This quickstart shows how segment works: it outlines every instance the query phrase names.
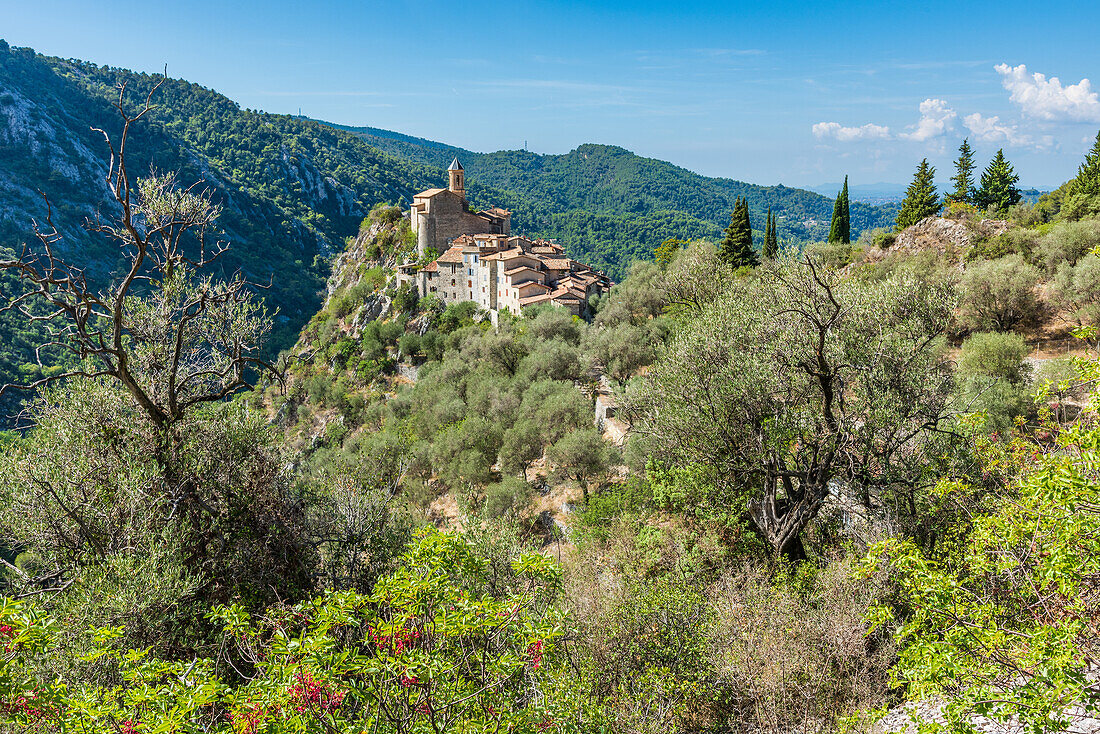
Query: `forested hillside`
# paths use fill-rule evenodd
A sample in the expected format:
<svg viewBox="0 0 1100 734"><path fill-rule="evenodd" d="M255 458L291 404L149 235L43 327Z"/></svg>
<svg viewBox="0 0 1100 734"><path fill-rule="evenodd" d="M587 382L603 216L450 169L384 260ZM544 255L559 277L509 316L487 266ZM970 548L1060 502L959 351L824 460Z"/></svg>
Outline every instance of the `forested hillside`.
<svg viewBox="0 0 1100 734"><path fill-rule="evenodd" d="M760 186L730 179L705 177L664 161L642 157L616 146L587 144L563 155L542 155L525 151L475 152L380 129L336 126L354 132L374 146L404 158L443 168L457 155L466 169L467 178L508 194L504 204L515 210L515 226L558 239L577 257L596 252L594 263L620 276L624 264L635 258L647 258L654 245L667 237L716 237L727 226L736 198L746 197L755 229L762 235L765 214L770 206L779 218L779 238L798 243L826 238L833 200L809 191L783 186ZM891 225L895 208L857 203L851 205L853 237L867 229Z"/></svg>
<svg viewBox="0 0 1100 734"><path fill-rule="evenodd" d="M214 190L214 201L224 208L218 223L233 246L218 263L218 274L223 277L240 269L251 281L271 284L264 294L269 308L276 312L272 348L286 347L319 305L329 256L340 250L374 202L399 199L439 178L425 165L404 161L374 149L356 137L309 121L245 110L222 95L187 81L166 79L153 96L154 110L136 125L129 140L130 171L138 176L154 169L178 172L181 180L198 181ZM121 122L111 104L118 99L118 83L127 84L126 103L141 103L160 77L43 56L2 44L0 48L0 247L13 251L32 241L31 218L44 223L46 206L39 192L49 197L55 223L63 238L56 247L64 254L77 254L95 282L104 282L117 266L115 245L84 230L84 218L115 214L104 180L110 152L98 128L117 138ZM6 318L0 356L0 382L27 381L43 374L30 347L35 329Z"/></svg>

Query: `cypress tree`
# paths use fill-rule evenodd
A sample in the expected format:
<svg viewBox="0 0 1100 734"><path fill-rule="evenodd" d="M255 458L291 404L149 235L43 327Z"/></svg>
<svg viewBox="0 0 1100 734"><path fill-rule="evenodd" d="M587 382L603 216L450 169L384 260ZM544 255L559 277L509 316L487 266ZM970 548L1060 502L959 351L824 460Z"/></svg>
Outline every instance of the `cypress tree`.
<svg viewBox="0 0 1100 734"><path fill-rule="evenodd" d="M725 231L725 236L719 248L719 254L724 260L735 268L745 266L755 267L759 262L757 255L752 245L752 233L747 200L738 197L735 204L730 224Z"/></svg>
<svg viewBox="0 0 1100 734"><path fill-rule="evenodd" d="M1016 186L1019 178L1003 153L1003 149L999 149L987 168L982 174L980 186L975 198L977 206L982 209L992 209L1000 213L1006 212L1009 207L1020 202L1022 198L1022 194Z"/></svg>
<svg viewBox="0 0 1100 734"><path fill-rule="evenodd" d="M837 242L850 244L850 211L848 193L848 177L845 176L843 187L835 200L828 242L832 243Z"/></svg>
<svg viewBox="0 0 1100 734"><path fill-rule="evenodd" d="M975 200L975 193L973 177L973 172L975 168L973 150L965 138L959 149L959 156L955 164L956 174L950 179L954 184L953 190L945 196L945 203L960 203L973 204Z"/></svg>
<svg viewBox="0 0 1100 734"><path fill-rule="evenodd" d="M1071 182L1070 193L1090 197L1100 197L1100 132L1098 132L1095 142L1091 150L1086 156L1085 161L1080 165L1076 178Z"/></svg>
<svg viewBox="0 0 1100 734"><path fill-rule="evenodd" d="M777 228L776 219L769 206L762 254L763 258L769 260L774 260L778 253Z"/></svg>
<svg viewBox="0 0 1100 734"><path fill-rule="evenodd" d="M902 204L896 219L896 231L900 231L928 217L937 214L941 207L934 181L935 169L926 159L922 159L906 192L906 196Z"/></svg>

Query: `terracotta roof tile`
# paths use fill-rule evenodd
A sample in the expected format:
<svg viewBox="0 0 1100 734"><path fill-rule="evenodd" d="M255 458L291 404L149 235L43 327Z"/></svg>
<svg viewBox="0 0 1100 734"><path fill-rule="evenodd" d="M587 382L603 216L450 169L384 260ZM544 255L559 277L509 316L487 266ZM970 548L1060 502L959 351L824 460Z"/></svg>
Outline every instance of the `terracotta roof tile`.
<svg viewBox="0 0 1100 734"><path fill-rule="evenodd" d="M437 259L436 263L462 263L462 250L461 246L453 246Z"/></svg>
<svg viewBox="0 0 1100 734"><path fill-rule="evenodd" d="M535 296L532 296L520 299L520 306L522 307L533 304L550 301L554 298L552 295L548 293Z"/></svg>

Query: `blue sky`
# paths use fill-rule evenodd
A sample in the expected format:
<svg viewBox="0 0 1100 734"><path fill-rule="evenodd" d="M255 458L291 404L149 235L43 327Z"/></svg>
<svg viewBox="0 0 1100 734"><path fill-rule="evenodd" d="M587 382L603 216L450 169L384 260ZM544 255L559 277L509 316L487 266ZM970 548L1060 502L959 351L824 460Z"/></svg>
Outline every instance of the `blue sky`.
<svg viewBox="0 0 1100 734"><path fill-rule="evenodd" d="M1100 23L1100 2L713 2L447 2L422 0L379 3L347 0L215 2L0 0L0 37L39 52L147 71L168 67L169 74L212 87L247 107L391 129L482 151L527 146L538 152L563 153L585 142L616 144L702 173L766 184L812 185L850 175L854 183L907 182L919 159L928 156L946 181L957 144L968 134L982 163L1002 145L1027 185L1055 185L1071 176L1100 128L1100 55L1094 38Z"/></svg>

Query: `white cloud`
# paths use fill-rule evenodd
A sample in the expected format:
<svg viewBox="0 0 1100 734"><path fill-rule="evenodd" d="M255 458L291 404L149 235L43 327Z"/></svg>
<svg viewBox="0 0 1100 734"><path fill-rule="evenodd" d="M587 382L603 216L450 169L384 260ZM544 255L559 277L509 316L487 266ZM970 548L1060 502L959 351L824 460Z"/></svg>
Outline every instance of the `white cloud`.
<svg viewBox="0 0 1100 734"><path fill-rule="evenodd" d="M814 124L812 128L813 135L819 139L834 139L840 142L850 142L859 140L890 139L890 132L888 127L870 123L857 127L845 127L836 122L820 122Z"/></svg>
<svg viewBox="0 0 1100 734"><path fill-rule="evenodd" d="M978 140L989 143L1005 143L1015 146L1030 145L1031 139L1026 135L1021 133L1017 125L1010 123L1002 123L997 115L985 117L979 113L974 113L963 117L963 124Z"/></svg>
<svg viewBox="0 0 1100 734"><path fill-rule="evenodd" d="M899 138L920 142L925 142L941 136L954 129L954 122L957 116L955 111L949 107L944 100L928 98L924 100L919 107L921 118L913 128L911 132L899 134Z"/></svg>
<svg viewBox="0 0 1100 734"><path fill-rule="evenodd" d="M1025 114L1038 119L1052 121L1074 121L1095 122L1100 121L1100 95L1092 90L1090 81L1086 78L1075 84L1064 86L1057 77L1048 78L1040 73L1029 74L1026 65L1011 66L999 63L994 69L1001 75L1003 87L1011 93L1010 100L1019 105Z"/></svg>

